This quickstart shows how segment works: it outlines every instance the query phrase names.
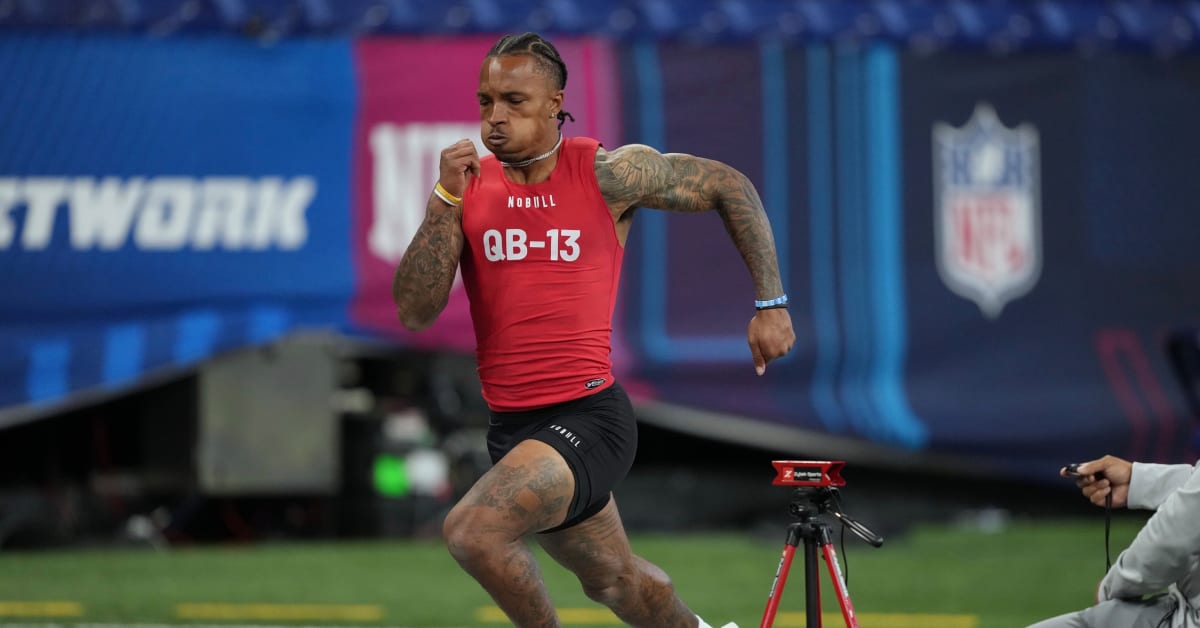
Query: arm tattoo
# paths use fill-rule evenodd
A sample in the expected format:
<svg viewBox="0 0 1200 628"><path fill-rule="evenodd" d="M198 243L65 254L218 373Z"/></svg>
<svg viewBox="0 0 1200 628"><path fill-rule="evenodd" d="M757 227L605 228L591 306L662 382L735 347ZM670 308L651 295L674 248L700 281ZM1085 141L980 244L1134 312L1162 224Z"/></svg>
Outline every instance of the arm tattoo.
<svg viewBox="0 0 1200 628"><path fill-rule="evenodd" d="M638 206L684 212L716 211L751 273L758 298L766 299L780 296L783 292L772 231L761 201L752 183L741 173L724 163L684 154L662 154L650 147L639 145L627 145L610 152L599 151L596 159L595 170L600 189L611 208L621 213Z"/></svg>
<svg viewBox="0 0 1200 628"><path fill-rule="evenodd" d="M400 320L410 330L419 331L431 325L447 304L464 243L458 208L446 208L436 196L431 195L426 212L426 216L402 258L393 276L392 295L397 307Z"/></svg>

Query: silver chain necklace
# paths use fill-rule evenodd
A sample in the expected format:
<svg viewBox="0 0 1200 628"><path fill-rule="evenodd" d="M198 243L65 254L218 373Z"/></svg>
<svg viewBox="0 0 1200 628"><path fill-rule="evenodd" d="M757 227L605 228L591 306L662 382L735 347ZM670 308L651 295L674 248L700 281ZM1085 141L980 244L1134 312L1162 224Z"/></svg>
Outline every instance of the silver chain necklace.
<svg viewBox="0 0 1200 628"><path fill-rule="evenodd" d="M520 168L528 166L538 161L544 160L554 154L560 147L563 140L561 132L558 140L554 146L548 151L538 156L518 162L501 162L504 167L513 168Z"/></svg>

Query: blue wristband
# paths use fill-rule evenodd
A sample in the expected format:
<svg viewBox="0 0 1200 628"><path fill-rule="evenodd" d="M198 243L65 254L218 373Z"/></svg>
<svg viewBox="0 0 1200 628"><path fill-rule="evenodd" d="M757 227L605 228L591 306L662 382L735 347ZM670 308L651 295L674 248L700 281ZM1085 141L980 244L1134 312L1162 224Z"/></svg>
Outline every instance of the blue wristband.
<svg viewBox="0 0 1200 628"><path fill-rule="evenodd" d="M788 302L788 298L786 294L771 300L755 300L755 309L764 309L782 306L785 306Z"/></svg>

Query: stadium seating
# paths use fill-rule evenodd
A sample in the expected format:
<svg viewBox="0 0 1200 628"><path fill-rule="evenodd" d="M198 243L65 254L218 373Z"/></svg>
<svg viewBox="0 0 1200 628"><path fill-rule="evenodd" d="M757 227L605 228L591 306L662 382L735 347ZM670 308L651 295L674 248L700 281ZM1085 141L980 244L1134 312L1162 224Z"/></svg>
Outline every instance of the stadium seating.
<svg viewBox="0 0 1200 628"><path fill-rule="evenodd" d="M1135 0L973 0L629 0L454 0L433 3L414 0L0 0L0 29L143 30L152 34L222 30L258 35L401 33L446 34L527 30L598 34L619 38L677 38L702 41L734 40L758 37L792 39L850 40L882 36L932 49L954 46L982 47L999 53L1034 48L1084 48L1129 47L1169 54L1200 49L1196 34L1200 29L1200 1Z"/></svg>

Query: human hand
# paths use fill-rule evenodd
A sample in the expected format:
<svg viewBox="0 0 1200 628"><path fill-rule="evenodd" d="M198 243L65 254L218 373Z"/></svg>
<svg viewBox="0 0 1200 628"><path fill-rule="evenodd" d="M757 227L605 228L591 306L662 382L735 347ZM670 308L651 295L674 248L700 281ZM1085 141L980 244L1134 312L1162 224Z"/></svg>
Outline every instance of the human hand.
<svg viewBox="0 0 1200 628"><path fill-rule="evenodd" d="M439 181L445 190L456 197L462 198L467 186L468 174L480 175L480 160L475 145L471 140L463 139L441 151L439 166Z"/></svg>
<svg viewBox="0 0 1200 628"><path fill-rule="evenodd" d="M1112 507L1124 507L1127 503L1133 463L1114 456L1107 455L1099 459L1079 464L1076 469L1076 484L1081 490L1084 497L1094 504L1103 507L1107 495L1112 494ZM1059 471L1063 477L1069 477L1065 467Z"/></svg>
<svg viewBox="0 0 1200 628"><path fill-rule="evenodd" d="M767 363L786 354L795 342L795 337L790 316L786 308L771 308L757 311L748 326L748 340L756 371L759 376L764 374Z"/></svg>

